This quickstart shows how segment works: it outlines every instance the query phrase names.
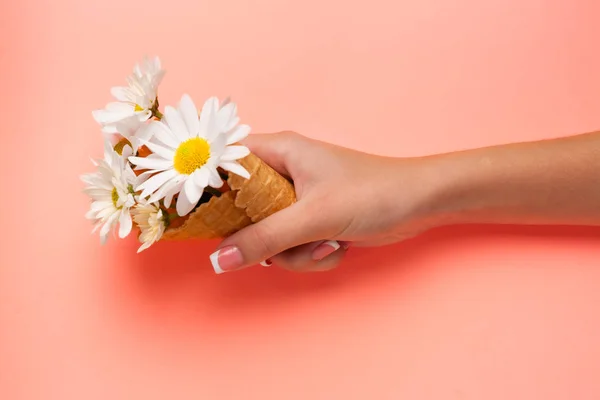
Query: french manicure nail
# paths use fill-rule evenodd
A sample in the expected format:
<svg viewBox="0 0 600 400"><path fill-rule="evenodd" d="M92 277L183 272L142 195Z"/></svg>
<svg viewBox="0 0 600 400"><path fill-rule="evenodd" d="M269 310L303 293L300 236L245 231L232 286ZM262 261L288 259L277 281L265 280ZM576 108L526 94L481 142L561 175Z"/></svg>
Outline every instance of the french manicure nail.
<svg viewBox="0 0 600 400"><path fill-rule="evenodd" d="M319 261L338 250L342 246L336 241L329 240L323 243L318 246L313 250L312 257L314 260Z"/></svg>
<svg viewBox="0 0 600 400"><path fill-rule="evenodd" d="M260 262L260 265L264 267L269 267L273 264L272 263L270 259L267 259L267 260Z"/></svg>
<svg viewBox="0 0 600 400"><path fill-rule="evenodd" d="M243 263L243 258L241 253L239 249L235 246L227 246L217 251L210 255L210 260L216 274L220 274L226 272L233 271L242 267Z"/></svg>

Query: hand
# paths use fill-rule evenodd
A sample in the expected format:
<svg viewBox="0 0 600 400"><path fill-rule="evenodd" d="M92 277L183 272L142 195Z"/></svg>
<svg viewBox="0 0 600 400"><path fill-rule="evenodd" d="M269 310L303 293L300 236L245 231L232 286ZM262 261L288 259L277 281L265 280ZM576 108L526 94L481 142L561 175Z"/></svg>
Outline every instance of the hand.
<svg viewBox="0 0 600 400"><path fill-rule="evenodd" d="M293 180L298 200L295 204L259 222L245 228L223 241L210 259L219 266L215 270L230 271L267 261L287 269L298 271L319 271L332 269L339 264L349 246L373 246L392 243L415 235L433 225L427 217L432 203L434 185L428 183L434 176L423 161L416 159L394 159L371 155L324 143L290 132L272 134L251 135L243 143L255 154L281 174Z"/></svg>

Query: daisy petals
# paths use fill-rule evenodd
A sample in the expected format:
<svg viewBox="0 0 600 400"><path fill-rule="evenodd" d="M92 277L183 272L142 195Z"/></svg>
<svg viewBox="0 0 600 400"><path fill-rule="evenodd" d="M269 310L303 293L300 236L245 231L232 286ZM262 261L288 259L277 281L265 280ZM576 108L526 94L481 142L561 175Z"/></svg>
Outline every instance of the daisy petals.
<svg viewBox="0 0 600 400"><path fill-rule="evenodd" d="M98 123L102 125L106 125L113 124L126 118L134 114L134 108L126 103L114 102L106 105L106 108L102 110L96 110L92 112L92 116ZM116 127L110 127L111 132L116 132Z"/></svg>
<svg viewBox="0 0 600 400"><path fill-rule="evenodd" d="M111 217L117 213L116 208L115 210L114 206L111 206L106 208L96 211L96 218L102 220ZM112 205L112 200L111 203Z"/></svg>
<svg viewBox="0 0 600 400"><path fill-rule="evenodd" d="M163 185L153 194L152 194L148 200L148 203L152 203L164 198L165 198L165 206L169 209L172 198L172 196L180 190L182 186L182 181L180 177L176 177L169 181L168 181ZM169 194L171 194L171 198L168 199Z"/></svg>
<svg viewBox="0 0 600 400"><path fill-rule="evenodd" d="M151 176L157 173L157 172L152 170L148 170L135 177L135 183L134 187L137 188Z"/></svg>
<svg viewBox="0 0 600 400"><path fill-rule="evenodd" d="M240 141L246 138L250 132L251 130L250 126L246 125L239 125L234 129L230 132L227 133L227 145L232 144Z"/></svg>
<svg viewBox="0 0 600 400"><path fill-rule="evenodd" d="M226 148L227 139L226 136L221 134L222 135L217 135L211 142L210 140L211 151L211 155L213 155L219 159L221 155L222 155Z"/></svg>
<svg viewBox="0 0 600 400"><path fill-rule="evenodd" d="M130 112L134 110L133 106L129 104L120 102L111 102L106 105L106 111L115 112L119 112L123 113Z"/></svg>
<svg viewBox="0 0 600 400"><path fill-rule="evenodd" d="M152 244L151 242L145 242L138 248L137 252L138 254L145 250L149 248Z"/></svg>
<svg viewBox="0 0 600 400"><path fill-rule="evenodd" d="M92 203L90 207L90 210L96 212L97 212L108 207L112 204L112 199L108 198L107 200L103 201L97 201Z"/></svg>
<svg viewBox="0 0 600 400"><path fill-rule="evenodd" d="M180 102L179 109L181 115L187 127L188 131L192 137L197 135L199 131L199 119L196 107L193 101L189 95L185 94L182 98Z"/></svg>
<svg viewBox="0 0 600 400"><path fill-rule="evenodd" d="M85 215L86 220L87 219L94 220L96 219L96 211L90 210L88 210Z"/></svg>
<svg viewBox="0 0 600 400"><path fill-rule="evenodd" d="M130 90L126 87L112 87L110 91L112 96L116 98L118 100L124 102L130 101L134 100L134 96L132 95Z"/></svg>
<svg viewBox="0 0 600 400"><path fill-rule="evenodd" d="M247 147L243 146L229 146L225 148L220 160L227 161L232 161L240 159L245 157L249 155L250 151Z"/></svg>
<svg viewBox="0 0 600 400"><path fill-rule="evenodd" d="M152 127L153 123L147 124L143 124L139 123L139 118L138 120L138 124L140 124L139 128L134 132L133 131L134 138L138 140L139 141L144 140L149 141L153 135L153 131Z"/></svg>
<svg viewBox="0 0 600 400"><path fill-rule="evenodd" d="M177 200L176 207L177 214L182 217L187 215L188 214L192 211L196 204L189 201L187 196L185 195L180 195Z"/></svg>
<svg viewBox="0 0 600 400"><path fill-rule="evenodd" d="M208 185L214 188L218 188L222 187L224 182L223 181L215 167L209 169Z"/></svg>
<svg viewBox="0 0 600 400"><path fill-rule="evenodd" d="M132 227L132 219L130 214L128 210L123 209L121 213L121 215L119 219L119 236L120 238L124 238L130 234Z"/></svg>
<svg viewBox="0 0 600 400"><path fill-rule="evenodd" d="M178 111L174 108L170 106L166 106L163 119L179 142L183 142L190 138L187 128L181 116Z"/></svg>
<svg viewBox="0 0 600 400"><path fill-rule="evenodd" d="M229 103L224 105L218 110L217 117L217 122L220 128L223 132L227 132L235 126L239 120L236 115L236 107L234 103Z"/></svg>
<svg viewBox="0 0 600 400"><path fill-rule="evenodd" d="M144 198L155 192L158 188L177 175L177 173L174 169L170 169L163 172L157 174L153 176L140 185L138 186L136 190L141 190L143 191L140 197Z"/></svg>
<svg viewBox="0 0 600 400"><path fill-rule="evenodd" d="M218 132L218 128L217 124L216 115L219 105L218 99L215 97L211 97L205 101L201 111L199 124L200 124L199 132L199 136L205 138L209 140Z"/></svg>
<svg viewBox="0 0 600 400"><path fill-rule="evenodd" d="M174 195L180 192L182 185L183 187L183 182L181 181L177 181L167 190L165 190L164 200L165 207L169 208L172 202Z"/></svg>
<svg viewBox="0 0 600 400"><path fill-rule="evenodd" d="M145 141L140 141L141 143L142 144L147 146L152 152L161 157L168 160L173 159L174 155L174 154L173 150L167 149L157 144L151 142Z"/></svg>
<svg viewBox="0 0 600 400"><path fill-rule="evenodd" d="M103 237L107 236L111 229L114 222L118 216L118 213L115 213L109 217L106 221L102 227L100 231L100 236Z"/></svg>
<svg viewBox="0 0 600 400"><path fill-rule="evenodd" d="M178 139L166 125L161 121L153 121L149 126L148 130L151 132L151 136L153 136L165 145L166 145L174 149L178 147L179 143Z"/></svg>
<svg viewBox="0 0 600 400"><path fill-rule="evenodd" d="M173 160L163 160L154 158L146 157L129 157L130 162L138 167L137 169L149 169L158 171L167 169L173 166Z"/></svg>
<svg viewBox="0 0 600 400"><path fill-rule="evenodd" d="M101 132L104 133L109 134L113 134L118 133L116 126L112 125L105 125L101 128Z"/></svg>
<svg viewBox="0 0 600 400"><path fill-rule="evenodd" d="M234 161L224 161L219 164L220 167L235 174L247 179L251 177L249 173L243 166L238 163Z"/></svg>
<svg viewBox="0 0 600 400"><path fill-rule="evenodd" d="M196 183L196 177L200 175L200 171L197 171L186 179L183 190L184 195L185 195L190 203L194 204L198 202L202 194L203 188L199 187Z"/></svg>

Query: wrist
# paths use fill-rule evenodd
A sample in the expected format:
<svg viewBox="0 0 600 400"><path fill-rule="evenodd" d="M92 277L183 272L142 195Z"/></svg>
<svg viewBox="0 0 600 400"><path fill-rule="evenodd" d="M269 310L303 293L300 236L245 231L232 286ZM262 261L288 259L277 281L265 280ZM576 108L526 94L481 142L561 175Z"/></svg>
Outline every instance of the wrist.
<svg viewBox="0 0 600 400"><path fill-rule="evenodd" d="M487 159L479 157L469 152L461 152L420 158L417 162L421 165L418 179L422 188L419 192L419 205L416 209L415 216L428 228L467 223L479 221L489 208L493 208L493 193L495 174L492 166Z"/></svg>
<svg viewBox="0 0 600 400"><path fill-rule="evenodd" d="M394 159L392 165L388 164L381 166L383 183L380 187L383 201L377 202L375 209L378 219L383 219L382 225L387 227L398 233L418 233L432 228L459 223L463 220L470 207L469 200L464 194L469 191L468 185L474 183L469 177L470 173L466 167L467 163L455 157L440 156Z"/></svg>

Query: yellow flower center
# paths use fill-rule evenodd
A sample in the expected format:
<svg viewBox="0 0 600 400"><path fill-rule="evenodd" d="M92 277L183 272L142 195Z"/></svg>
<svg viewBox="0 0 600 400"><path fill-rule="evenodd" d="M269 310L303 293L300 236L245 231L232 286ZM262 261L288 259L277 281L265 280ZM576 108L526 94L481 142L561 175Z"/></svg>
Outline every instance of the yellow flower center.
<svg viewBox="0 0 600 400"><path fill-rule="evenodd" d="M120 155L122 155L123 148L127 145L131 146L131 144L126 138L122 138L114 147L114 150Z"/></svg>
<svg viewBox="0 0 600 400"><path fill-rule="evenodd" d="M139 112L144 110L144 108L137 104L135 104L134 109L135 112Z"/></svg>
<svg viewBox="0 0 600 400"><path fill-rule="evenodd" d="M120 208L116 206L119 199L119 196L116 188L113 188L112 193L111 191L111 196L113 204L115 207L116 208Z"/></svg>
<svg viewBox="0 0 600 400"><path fill-rule="evenodd" d="M175 153L174 160L174 168L178 173L189 175L206 164L210 157L210 146L207 141L201 138L192 138L180 144Z"/></svg>

